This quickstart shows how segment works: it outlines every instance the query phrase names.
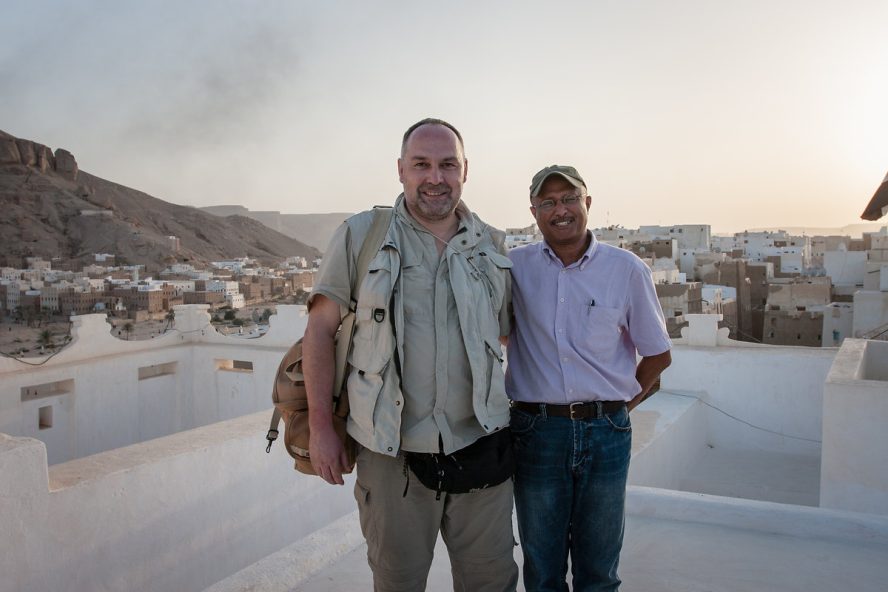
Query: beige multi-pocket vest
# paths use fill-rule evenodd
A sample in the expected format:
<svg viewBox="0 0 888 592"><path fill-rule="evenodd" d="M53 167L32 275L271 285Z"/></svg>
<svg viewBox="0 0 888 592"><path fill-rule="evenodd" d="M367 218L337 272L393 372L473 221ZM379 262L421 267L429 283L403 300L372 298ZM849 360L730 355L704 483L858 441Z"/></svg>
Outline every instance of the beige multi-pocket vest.
<svg viewBox="0 0 888 592"><path fill-rule="evenodd" d="M396 359L404 360L404 308L401 285L401 265L412 254L403 252L395 215L382 246L371 262L357 297L355 329L349 360L350 369L347 381L350 408L348 431L355 440L372 451L394 456L400 449L401 415L404 403ZM501 350L499 342L500 327L498 314L506 301L507 278L512 262L498 251L504 240L504 233L488 226L470 213L469 230L454 248L448 248L447 255L452 290L472 377L472 401L475 417L488 434L509 424L509 403L505 392ZM360 245L370 226L373 211L356 214L347 220L352 244Z"/></svg>

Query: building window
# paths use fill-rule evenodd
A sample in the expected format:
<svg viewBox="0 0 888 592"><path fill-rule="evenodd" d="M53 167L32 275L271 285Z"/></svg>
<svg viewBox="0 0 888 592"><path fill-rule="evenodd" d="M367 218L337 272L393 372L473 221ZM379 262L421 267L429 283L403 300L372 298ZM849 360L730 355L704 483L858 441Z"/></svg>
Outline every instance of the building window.
<svg viewBox="0 0 888 592"><path fill-rule="evenodd" d="M51 405L46 406L38 408L38 426L39 430L42 430L51 428L53 424L53 409Z"/></svg>
<svg viewBox="0 0 888 592"><path fill-rule="evenodd" d="M138 380L143 380L159 376L176 374L177 362L170 362L163 364L159 364L138 368Z"/></svg>
<svg viewBox="0 0 888 592"><path fill-rule="evenodd" d="M228 360L216 359L215 361L217 370L239 372L244 372L253 373L253 364L251 361L235 360Z"/></svg>
<svg viewBox="0 0 888 592"><path fill-rule="evenodd" d="M74 379L65 380L22 387L20 391L21 401L31 400L36 399L65 394L73 391L74 387Z"/></svg>

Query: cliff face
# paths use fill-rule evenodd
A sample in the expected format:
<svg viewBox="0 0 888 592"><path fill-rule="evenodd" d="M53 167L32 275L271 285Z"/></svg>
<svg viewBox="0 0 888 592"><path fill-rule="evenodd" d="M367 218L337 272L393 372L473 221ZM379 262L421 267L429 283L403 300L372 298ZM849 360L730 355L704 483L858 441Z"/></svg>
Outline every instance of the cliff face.
<svg viewBox="0 0 888 592"><path fill-rule="evenodd" d="M76 161L71 153L63 149L57 149L54 154L49 147L29 140L19 139L0 130L0 165L21 165L34 168L43 173L54 172L63 177L73 181L77 179L78 169Z"/></svg>
<svg viewBox="0 0 888 592"><path fill-rule="evenodd" d="M291 256L318 257L317 249L271 229L252 219L240 216L217 217L191 207L173 204L79 170L76 160L68 150L58 149L53 153L47 146L0 132L0 265L20 265L23 257L32 256L70 260L75 264L91 262L94 253L112 253L125 262L159 267L175 261L203 262L247 256L269 263ZM168 236L180 238L180 248L176 252Z"/></svg>

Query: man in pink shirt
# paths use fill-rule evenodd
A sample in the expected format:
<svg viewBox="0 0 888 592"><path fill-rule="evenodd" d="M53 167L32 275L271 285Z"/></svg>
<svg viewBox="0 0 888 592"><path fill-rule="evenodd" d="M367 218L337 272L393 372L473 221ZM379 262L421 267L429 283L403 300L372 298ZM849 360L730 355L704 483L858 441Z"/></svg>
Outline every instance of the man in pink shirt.
<svg viewBox="0 0 888 592"><path fill-rule="evenodd" d="M551 165L535 174L530 189L531 210L545 241L512 250L512 298L515 320L509 340L506 388L512 402L511 425L516 458L515 495L519 530L524 558L524 582L527 592L566 590L566 563L571 557L574 591L619 590L617 570L623 537L625 490L631 450L630 410L644 399L660 374L671 362L669 339L649 268L635 254L598 242L587 226L588 209L591 203L584 180L572 166Z"/></svg>

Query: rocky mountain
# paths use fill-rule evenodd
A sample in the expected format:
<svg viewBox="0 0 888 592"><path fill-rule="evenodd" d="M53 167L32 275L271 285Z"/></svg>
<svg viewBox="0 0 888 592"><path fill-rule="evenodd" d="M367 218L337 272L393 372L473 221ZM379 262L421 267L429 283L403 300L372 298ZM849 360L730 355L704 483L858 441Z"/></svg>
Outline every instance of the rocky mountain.
<svg viewBox="0 0 888 592"><path fill-rule="evenodd" d="M329 241L337 227L352 214L348 213L300 214L283 214L277 211L253 211L239 205L204 206L201 210L219 216L239 215L254 219L273 229L321 250L325 250Z"/></svg>
<svg viewBox="0 0 888 592"><path fill-rule="evenodd" d="M96 253L116 254L119 262L147 264L152 270L175 261L198 263L248 256L269 264L290 256L318 257L318 250L247 217L237 215L218 217L196 208L169 203L140 191L100 178L80 170L73 155L63 148L52 151L47 146L0 132L0 265L21 265L23 257L59 258L81 264L92 262ZM180 247L176 250L169 236L178 237Z"/></svg>

